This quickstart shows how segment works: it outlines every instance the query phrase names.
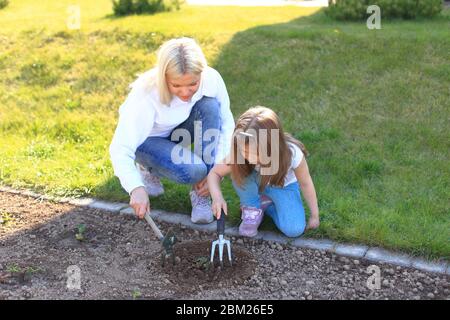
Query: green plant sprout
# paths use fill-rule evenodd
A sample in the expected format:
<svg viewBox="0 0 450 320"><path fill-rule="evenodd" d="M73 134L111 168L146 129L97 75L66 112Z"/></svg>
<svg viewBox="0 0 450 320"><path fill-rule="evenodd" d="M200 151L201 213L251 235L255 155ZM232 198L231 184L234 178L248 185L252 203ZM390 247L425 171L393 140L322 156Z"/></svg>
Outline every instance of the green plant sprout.
<svg viewBox="0 0 450 320"><path fill-rule="evenodd" d="M23 267L23 268L16 264L12 264L7 267L6 271L10 273L25 273L30 274L42 271L44 270L40 267L32 267L34 266Z"/></svg>
<svg viewBox="0 0 450 320"><path fill-rule="evenodd" d="M132 298L135 299L140 298L142 295L140 291L136 289L135 289L132 294Z"/></svg>
<svg viewBox="0 0 450 320"><path fill-rule="evenodd" d="M78 241L84 241L85 239L84 232L85 234L86 229L86 225L84 224L79 224L77 229L78 231L75 236Z"/></svg>
<svg viewBox="0 0 450 320"><path fill-rule="evenodd" d="M12 214L5 211L1 211L0 214L0 224L5 226L13 220Z"/></svg>
<svg viewBox="0 0 450 320"><path fill-rule="evenodd" d="M200 256L202 257L198 257L195 261L196 265L197 268L201 268L208 269L210 261L210 259L209 258L205 256Z"/></svg>
<svg viewBox="0 0 450 320"><path fill-rule="evenodd" d="M6 270L7 272L12 273L20 273L22 271L21 267L16 264L12 264L14 265L9 265Z"/></svg>

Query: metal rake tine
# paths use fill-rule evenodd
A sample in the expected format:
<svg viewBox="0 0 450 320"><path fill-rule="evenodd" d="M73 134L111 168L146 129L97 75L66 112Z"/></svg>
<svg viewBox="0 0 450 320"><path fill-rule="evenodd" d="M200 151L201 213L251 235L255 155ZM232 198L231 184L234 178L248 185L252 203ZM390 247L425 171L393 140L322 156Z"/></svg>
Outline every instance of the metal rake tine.
<svg viewBox="0 0 450 320"><path fill-rule="evenodd" d="M217 244L217 243L215 240L212 244L211 256L210 261L211 265L213 265L214 256L215 254L215 248Z"/></svg>
<svg viewBox="0 0 450 320"><path fill-rule="evenodd" d="M223 248L224 244L223 242L219 242L219 258L221 267L223 267Z"/></svg>
<svg viewBox="0 0 450 320"><path fill-rule="evenodd" d="M230 265L231 266L232 266L232 262L231 249L231 245L230 241L227 241L226 244L227 245L228 257Z"/></svg>

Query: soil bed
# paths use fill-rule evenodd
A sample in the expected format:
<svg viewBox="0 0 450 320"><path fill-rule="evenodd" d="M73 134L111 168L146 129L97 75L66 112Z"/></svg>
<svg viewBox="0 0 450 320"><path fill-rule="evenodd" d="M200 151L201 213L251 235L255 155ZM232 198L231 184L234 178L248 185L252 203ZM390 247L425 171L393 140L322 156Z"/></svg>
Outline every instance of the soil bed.
<svg viewBox="0 0 450 320"><path fill-rule="evenodd" d="M224 299L449 299L449 276L424 272L412 269L338 256L332 253L303 249L250 239L230 237L234 259L233 267L228 267L226 257L224 270L205 272L204 267L209 258L211 242L217 238L215 233L209 234L163 223L158 223L164 234L171 226L180 241L175 247L179 262L174 266L168 264L162 269L160 257L161 245L146 222L131 216L71 205L37 200L29 197L0 192L0 299ZM374 266L380 267L380 288L369 288L367 281L374 273L369 271ZM70 271L74 266L80 270L80 290L69 286Z"/></svg>

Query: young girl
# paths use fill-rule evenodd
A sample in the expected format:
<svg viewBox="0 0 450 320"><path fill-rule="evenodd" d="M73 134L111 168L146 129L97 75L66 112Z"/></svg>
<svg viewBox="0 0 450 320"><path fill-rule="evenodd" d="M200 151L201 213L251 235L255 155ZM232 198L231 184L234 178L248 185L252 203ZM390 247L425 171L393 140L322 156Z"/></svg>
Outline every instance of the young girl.
<svg viewBox="0 0 450 320"><path fill-rule="evenodd" d="M208 175L208 184L212 200L212 211L219 219L222 208L227 215L227 206L220 189L220 181L226 175L231 173L233 185L240 199L242 216L242 222L239 227L240 235L252 237L257 235L258 228L263 219L264 212L270 216L278 228L288 237L299 237L305 230L305 213L300 194L301 189L311 213L306 229L316 229L319 225L319 213L314 185L310 175L305 157L307 152L302 143L291 136L283 132L279 118L271 109L264 107L253 107L240 116L233 133L231 154L224 163L216 164Z"/></svg>
<svg viewBox="0 0 450 320"><path fill-rule="evenodd" d="M124 103L120 106L118 124L109 149L115 175L119 178L122 186L130 195L130 204L139 218L143 218L145 213L150 211L150 204L148 196L157 196L165 192L159 178L166 178L175 182L192 185L190 196L192 207L191 220L195 223L209 223L214 220L206 180L206 176L216 161L223 161L229 151L234 124L233 116L230 110L230 101L225 84L219 72L208 66L204 54L193 38L177 38L165 42L158 51L156 66L143 74L131 85L132 89ZM203 138L207 132L216 132L218 137L211 142ZM176 156L180 151L179 145L189 161L181 162ZM193 139L197 148L192 152L190 148ZM180 139L188 135L187 141ZM181 140L186 146L180 145ZM208 146L210 153L206 152Z"/></svg>

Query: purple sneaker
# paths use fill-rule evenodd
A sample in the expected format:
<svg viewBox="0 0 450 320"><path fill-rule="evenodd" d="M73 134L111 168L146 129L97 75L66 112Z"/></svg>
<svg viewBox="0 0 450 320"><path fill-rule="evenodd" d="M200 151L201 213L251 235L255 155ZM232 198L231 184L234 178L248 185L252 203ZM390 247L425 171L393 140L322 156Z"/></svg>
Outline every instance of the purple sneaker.
<svg viewBox="0 0 450 320"><path fill-rule="evenodd" d="M264 214L262 209L255 208L253 207L241 206L242 216L241 214L242 222L239 227L239 233L241 236L252 237L256 236L258 232L258 228L261 223L263 219Z"/></svg>

